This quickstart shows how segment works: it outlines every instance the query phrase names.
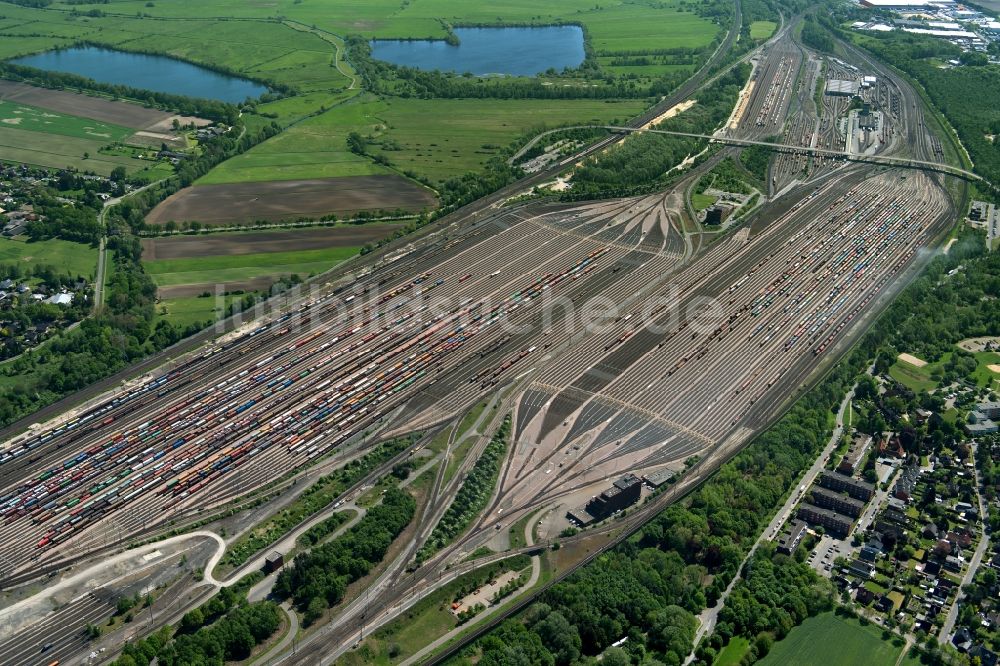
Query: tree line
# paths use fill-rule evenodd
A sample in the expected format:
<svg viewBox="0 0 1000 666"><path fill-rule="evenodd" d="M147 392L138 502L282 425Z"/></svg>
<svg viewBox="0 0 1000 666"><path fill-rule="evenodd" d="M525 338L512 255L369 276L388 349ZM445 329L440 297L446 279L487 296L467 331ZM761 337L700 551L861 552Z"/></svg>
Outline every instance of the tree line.
<svg viewBox="0 0 1000 666"><path fill-rule="evenodd" d="M165 666L223 666L228 662L244 660L250 656L253 648L270 638L280 627L283 613L276 603L269 601L247 603L246 596L248 589L262 579L262 573L258 572L242 579L236 585L225 588L202 605L186 613L176 628L167 625L141 640L127 643L111 666L147 666L154 661Z"/></svg>
<svg viewBox="0 0 1000 666"><path fill-rule="evenodd" d="M371 508L359 522L338 538L296 556L291 565L281 570L274 587L274 593L278 598L291 599L299 610L304 613L304 622L307 626L320 618L328 607L334 606L341 601L349 584L367 575L384 557L393 541L411 521L416 511L416 502L407 492L391 486L383 495L381 504Z"/></svg>
<svg viewBox="0 0 1000 666"><path fill-rule="evenodd" d="M83 91L93 91L106 94L115 99L125 99L134 100L152 108L168 109L183 115L194 115L210 119L230 125L235 124L239 118L239 110L236 106L222 101L192 98L180 95L146 90L124 85L99 82L89 78L73 74L46 70L0 61L0 78L27 83L57 90L68 89Z"/></svg>
<svg viewBox="0 0 1000 666"><path fill-rule="evenodd" d="M473 519L482 512L493 492L497 476L507 448L507 442L510 436L511 418L508 414L463 482L459 490L427 540L417 553L417 561L421 562L448 543L467 528Z"/></svg>
<svg viewBox="0 0 1000 666"><path fill-rule="evenodd" d="M636 133L609 150L586 160L573 176L573 188L562 196L566 200L574 200L633 194L649 191L662 186L669 170L681 163L684 159L697 153L707 144L707 140L643 132ZM749 65L741 64L722 77L709 89L700 94L697 103L685 111L658 124L655 129L704 134L709 134L727 118L749 73Z"/></svg>
<svg viewBox="0 0 1000 666"><path fill-rule="evenodd" d="M602 664L659 662L678 665L691 649L687 620L714 602L739 571L740 563L766 523L822 447L829 431L830 416L851 384L872 359L884 371L901 348L941 352L962 337L1000 334L1000 306L983 295L1000 293L1000 255L985 252L982 233L965 230L946 255L940 255L929 263L920 278L907 287L843 360L833 366L824 380L807 393L778 421L680 503L668 507L631 538L543 593L537 604L500 625L451 661L462 664L475 657L480 664L571 664L602 654ZM697 663L712 663L719 649L733 636L743 636L751 641L748 663L765 655L771 644L804 618L829 608L830 589L794 558L773 555L768 548L753 557L722 611L716 631L699 649ZM657 614L669 612L674 629L666 636L657 636ZM608 647L622 638L628 638L621 649ZM951 276L947 275L961 264L965 269ZM557 614L548 624L541 621Z"/></svg>

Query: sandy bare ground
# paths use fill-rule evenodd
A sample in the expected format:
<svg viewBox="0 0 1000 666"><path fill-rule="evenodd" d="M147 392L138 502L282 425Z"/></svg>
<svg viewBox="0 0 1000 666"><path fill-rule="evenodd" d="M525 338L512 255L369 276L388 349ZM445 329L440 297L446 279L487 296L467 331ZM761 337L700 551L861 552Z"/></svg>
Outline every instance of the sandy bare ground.
<svg viewBox="0 0 1000 666"><path fill-rule="evenodd" d="M196 127L204 127L212 124L212 121L194 116L179 115L173 114L156 122L156 123L145 128L147 130L155 132L163 132L168 133L172 132L174 119L178 120L179 124L182 126L194 125Z"/></svg>
<svg viewBox="0 0 1000 666"><path fill-rule="evenodd" d="M360 225L238 233L220 233L208 235L187 235L162 238L147 238L142 240L143 258L147 260L186 258L193 257L245 255L338 247L355 247L385 238L398 228L396 224L368 224Z"/></svg>
<svg viewBox="0 0 1000 666"><path fill-rule="evenodd" d="M141 130L135 133L125 141L130 145L145 146L155 149L159 149L162 144L166 144L169 148L182 149L186 147L186 142L183 136L158 132L153 132Z"/></svg>
<svg viewBox="0 0 1000 666"><path fill-rule="evenodd" d="M147 217L146 222L155 225L165 224L169 221L182 222L198 221L204 224L215 225L262 220L280 220L322 216L328 214L351 215L364 211L400 209L413 212L434 207L437 202L432 192L402 177L393 174L336 178L209 185L198 185L181 190L160 203Z"/></svg>
<svg viewBox="0 0 1000 666"><path fill-rule="evenodd" d="M927 362L915 356L908 353L900 353L897 358L916 367L923 367L927 365Z"/></svg>
<svg viewBox="0 0 1000 666"><path fill-rule="evenodd" d="M1000 348L1000 337L996 336L990 336L986 337L974 337L963 340L957 343L960 348L971 353L986 351L987 347L994 348Z"/></svg>
<svg viewBox="0 0 1000 666"><path fill-rule="evenodd" d="M669 108L665 112L654 118L643 126L642 129L648 129L664 121L677 115L682 112L687 110L693 106L697 101L692 99L677 104Z"/></svg>
<svg viewBox="0 0 1000 666"><path fill-rule="evenodd" d="M493 596L505 585L519 576L519 572L515 571L509 571L500 575L493 583L484 585L474 592L461 599L458 606L452 609L453 614L457 614L469 609L478 604L488 607L492 604Z"/></svg>
<svg viewBox="0 0 1000 666"><path fill-rule="evenodd" d="M755 81L751 78L740 92L738 102L726 125L729 129L736 129L745 113L755 85Z"/></svg>
<svg viewBox="0 0 1000 666"><path fill-rule="evenodd" d="M990 364L987 366L989 370L995 373L1000 373L1000 364Z"/></svg>

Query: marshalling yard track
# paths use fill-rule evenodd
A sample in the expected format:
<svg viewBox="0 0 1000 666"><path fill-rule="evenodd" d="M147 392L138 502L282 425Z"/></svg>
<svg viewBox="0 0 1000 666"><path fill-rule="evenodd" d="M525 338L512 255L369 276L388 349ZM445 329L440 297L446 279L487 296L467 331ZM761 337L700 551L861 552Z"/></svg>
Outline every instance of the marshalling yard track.
<svg viewBox="0 0 1000 666"><path fill-rule="evenodd" d="M623 473L681 469L694 455L700 460L673 487L621 520L558 541L565 547L607 533L606 549L693 487L749 441L844 352L948 229L956 215L943 178L969 174L935 162L936 139L924 129L916 96L903 81L891 81L906 110L887 115L878 160L844 162L837 150L762 142L793 117L803 126L821 127L828 110L794 104L796 77L810 53L794 42L786 24L758 54L758 73L741 119L723 139L730 144L796 148L812 170L786 187L746 223L706 243L685 217L684 192L698 168L665 192L618 200L561 204L541 201L506 207L495 205L554 175L547 170L371 257L351 263L349 276L287 301L282 308L189 352L102 396L88 395L86 405L52 422L11 428L0 458L0 574L6 587L109 550L111 544L164 532L169 523L233 501L327 457L365 448L389 435L432 431L490 395L499 403L450 482L437 482L415 532L364 594L271 663L331 663L368 628L379 626L462 573L512 554L548 546L550 541L466 561L495 535L544 510L577 505ZM413 555L458 490L462 479L506 414L512 415L512 439L489 507L457 540L413 568ZM615 131L633 131L694 92L697 81L627 127ZM599 142L600 150L623 138L616 134Z"/></svg>

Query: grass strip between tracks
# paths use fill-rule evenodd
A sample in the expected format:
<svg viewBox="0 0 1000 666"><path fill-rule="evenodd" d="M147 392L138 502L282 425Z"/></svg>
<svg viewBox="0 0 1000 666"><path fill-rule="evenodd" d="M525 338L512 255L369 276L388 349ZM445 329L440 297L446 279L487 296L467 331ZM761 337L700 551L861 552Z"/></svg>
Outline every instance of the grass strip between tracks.
<svg viewBox="0 0 1000 666"><path fill-rule="evenodd" d="M250 559L253 555L279 539L297 525L326 507L347 489L380 465L413 444L411 436L391 440L380 445L364 456L321 478L292 503L240 537L230 545L221 564L231 567L237 567Z"/></svg>

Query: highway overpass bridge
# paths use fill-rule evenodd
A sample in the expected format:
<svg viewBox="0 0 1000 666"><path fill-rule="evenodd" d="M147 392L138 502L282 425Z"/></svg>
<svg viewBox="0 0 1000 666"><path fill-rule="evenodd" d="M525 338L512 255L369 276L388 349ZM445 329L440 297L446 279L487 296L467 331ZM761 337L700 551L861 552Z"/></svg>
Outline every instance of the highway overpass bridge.
<svg viewBox="0 0 1000 666"><path fill-rule="evenodd" d="M551 130L538 135L516 153L509 161L512 165L525 153L547 135L570 129L604 129L614 133L625 134L644 132L706 140L710 142L740 147L762 146L775 151L839 159L851 161L937 172L984 184L991 189L996 190L995 186L987 179L973 172L947 164L901 157L875 155L853 154L845 151L729 137L722 133L712 135L648 128L606 125L581 125Z"/></svg>

